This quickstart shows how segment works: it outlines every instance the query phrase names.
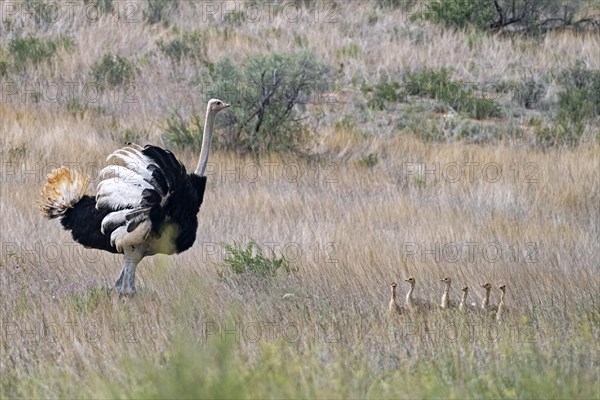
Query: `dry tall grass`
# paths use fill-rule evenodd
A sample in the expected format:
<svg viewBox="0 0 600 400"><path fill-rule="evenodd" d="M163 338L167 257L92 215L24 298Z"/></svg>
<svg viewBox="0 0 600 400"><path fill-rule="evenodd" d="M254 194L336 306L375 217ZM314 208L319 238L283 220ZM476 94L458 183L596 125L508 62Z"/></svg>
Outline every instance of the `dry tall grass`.
<svg viewBox="0 0 600 400"><path fill-rule="evenodd" d="M27 72L29 79L57 78L85 81L87 68L107 50L131 52L139 59L138 104L107 103L108 113L71 114L55 104L8 101L0 104L1 186L1 311L0 386L2 397L319 397L598 397L600 318L598 263L600 256L600 148L596 145L543 151L506 144L481 146L463 143L431 144L400 134L363 136L327 125L319 131L320 162L272 155L258 160L218 151L211 155L208 188L199 217L200 225L196 245L179 256L145 258L138 271L138 298L124 302L113 298L109 290L121 267L121 257L79 247L56 221L45 221L34 206L47 172L59 165L71 165L95 177L107 154L122 144L116 132L127 127L148 131L145 140L160 144L160 120L170 108L203 109L201 94L181 84L197 73L191 65L173 66L156 51L155 40L173 34L173 28L140 24L122 25L106 15L99 23L52 26L44 34L72 34L78 50L50 64ZM490 80L565 68L579 58L600 69L599 38L551 34L541 43L477 36L471 46L468 33L448 33L426 25L398 24L400 10L385 12L365 3L359 7L341 5L336 24L291 24L281 20L225 28L201 24L211 62L227 55L237 58L263 51L294 48L297 35L331 65L342 63L346 83L357 77L374 83L381 72L392 73L415 67L451 65L461 79ZM469 299L481 304L484 281L493 282L492 302L499 302L498 284L507 284L506 304L509 310L501 326L486 316L436 312L388 321L389 281L399 280L399 299L403 300L408 275L418 279L418 295L439 304L444 276L452 277L451 299L458 302L463 284L471 288ZM269 279L233 274L225 269L222 244L245 238L287 256L299 271ZM192 30L201 16L198 4L183 2L172 24ZM352 104L335 103L323 108L332 121L352 109ZM336 50L352 42L360 47L358 55L349 58ZM356 161L367 152L380 155L372 169ZM197 155L182 151L177 154L190 170L195 165ZM360 129L369 132L378 130L367 121ZM366 24L368 15L377 17L373 27Z"/></svg>

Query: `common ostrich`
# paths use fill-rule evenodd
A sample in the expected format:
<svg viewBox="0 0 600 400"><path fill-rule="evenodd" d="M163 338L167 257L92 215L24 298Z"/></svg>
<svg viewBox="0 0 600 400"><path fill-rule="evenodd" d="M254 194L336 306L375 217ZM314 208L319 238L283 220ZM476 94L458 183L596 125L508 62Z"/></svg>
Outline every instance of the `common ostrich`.
<svg viewBox="0 0 600 400"><path fill-rule="evenodd" d="M504 301L505 292L506 288L506 284L505 286L504 284L499 286L500 291L501 289L501 294L500 301L497 307L496 320L499 322L501 322L505 313L506 313L506 307Z"/></svg>
<svg viewBox="0 0 600 400"><path fill-rule="evenodd" d="M445 284L445 286L440 305L441 308L444 309L452 308L456 307L456 303L453 301L449 300L449 294L451 283L451 278L447 277L444 277L444 278L440 280Z"/></svg>
<svg viewBox="0 0 600 400"><path fill-rule="evenodd" d="M498 307L497 306L497 305L490 304L490 296L492 285L488 282L487 282L480 286L486 290L485 296L482 302L481 309L485 312L496 312Z"/></svg>
<svg viewBox="0 0 600 400"><path fill-rule="evenodd" d="M468 286L464 286L462 289L463 293L460 304L459 305L459 310L462 311L467 311L467 303L466 303L468 295Z"/></svg>
<svg viewBox="0 0 600 400"><path fill-rule="evenodd" d="M406 300L407 308L411 311L424 310L428 310L432 308L431 303L426 300L418 298L413 298L413 293L416 283L415 277L410 277L404 280L410 283L411 286L409 291L406 296Z"/></svg>
<svg viewBox="0 0 600 400"><path fill-rule="evenodd" d="M169 255L182 252L190 248L195 241L198 224L197 215L202 202L206 186L205 170L207 165L216 113L231 106L215 98L208 102L201 149L198 165L194 173L188 174L183 164L169 151L152 145L140 146L131 144L114 152L107 158L108 166L101 170L95 198L85 194L90 179L77 171L63 167L53 170L49 175L42 191L39 207L43 215L48 219L59 218L64 228L71 231L74 240L88 248L94 248L124 255L124 264L114 286L120 295L135 295L135 273L137 265L144 257L160 253Z"/></svg>
<svg viewBox="0 0 600 400"><path fill-rule="evenodd" d="M477 306L473 303L467 303L467 300L469 288L468 286L464 286L462 289L463 293L462 298L459 305L459 310L462 311L469 311L476 310Z"/></svg>
<svg viewBox="0 0 600 400"><path fill-rule="evenodd" d="M395 282L391 282L391 299L388 307L388 311L390 315L399 315L403 314L402 308L401 307L398 303L396 299L396 294L397 282L393 281Z"/></svg>

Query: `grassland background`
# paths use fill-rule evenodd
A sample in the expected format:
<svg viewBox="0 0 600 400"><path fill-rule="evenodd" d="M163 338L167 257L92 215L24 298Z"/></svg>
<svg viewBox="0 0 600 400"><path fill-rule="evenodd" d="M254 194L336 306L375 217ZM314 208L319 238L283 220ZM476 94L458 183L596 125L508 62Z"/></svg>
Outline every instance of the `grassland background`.
<svg viewBox="0 0 600 400"><path fill-rule="evenodd" d="M495 140L478 145L465 140L425 141L397 127L407 110L427 129L447 118L418 99L381 111L367 109L360 87L413 69L448 66L458 81L485 82L543 77L549 82L544 101L551 106L560 85L559 72L581 61L590 69L600 69L600 37L558 32L537 40L447 31L429 23L408 21L405 10L379 8L374 2L339 4L332 21L308 16L295 23L281 16L232 24L219 15L208 21L198 3L182 2L164 24L126 23L109 13L92 24L76 12L71 20L39 25L24 17L19 25L0 28L3 51L14 36L71 37L75 48L2 80L27 84L48 81L88 82L92 65L108 52L127 56L135 64L135 103L106 97L75 112L62 102L32 101L28 95L2 97L0 135L2 162L0 235L2 244L1 295L0 393L2 398L99 397L310 397L599 398L600 278L600 148L592 139L576 146L545 149L533 145L531 115L549 116L551 109L526 110L507 105L511 112L503 118L475 122L459 116L461 123L521 127L525 136L520 140ZM157 42L196 29L204 39L207 60L213 63L227 56L240 61L253 54L311 49L319 59L337 69L335 102L307 106L307 121L315 133L314 159L273 154L255 158L218 150L213 153L196 246L179 256L145 258L138 270L138 298L126 301L115 300L109 289L121 266L120 257L78 247L58 223L44 220L34 206L45 177L53 166L70 163L94 175L108 154L127 140L127 130L137 133L136 142L163 144L163 121L176 109L186 116L205 109L202 87L205 64L189 60L175 64L158 50ZM402 279L412 275L418 280L417 295L437 302L441 295L440 277L453 278L452 297L458 301L461 284L470 285L472 301L482 301L481 282L507 283L507 303L513 312L501 326L483 318L435 312L425 318L388 319L389 281L399 279L402 298L407 288ZM288 256L299 271L269 279L227 273L221 244L251 238ZM476 162L472 179L464 173L455 181L448 167ZM191 150L177 149L177 155L190 170L197 160ZM458 261L446 253L435 258L435 248L459 247ZM494 263L482 247L496 242L501 250ZM483 173L490 165L501 169L498 181ZM359 161L372 153L379 160L370 167ZM478 244L471 260L466 254L467 244ZM597 124L585 129L596 136Z"/></svg>

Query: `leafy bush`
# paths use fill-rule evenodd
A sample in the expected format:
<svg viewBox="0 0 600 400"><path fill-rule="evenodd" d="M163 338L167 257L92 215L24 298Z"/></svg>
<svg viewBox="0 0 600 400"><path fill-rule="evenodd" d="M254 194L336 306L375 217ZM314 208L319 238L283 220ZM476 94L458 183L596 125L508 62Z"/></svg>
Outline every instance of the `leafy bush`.
<svg viewBox="0 0 600 400"><path fill-rule="evenodd" d="M583 97L585 103L589 103L584 106L589 112L585 112L585 117L591 117L595 115L600 115L600 70L592 70L585 68L584 62L578 61L573 67L566 70L562 73L561 80L568 91L581 91L580 96Z"/></svg>
<svg viewBox="0 0 600 400"><path fill-rule="evenodd" d="M600 23L597 18L587 16L577 19L576 15L582 7L583 2L576 1L566 2L562 0L497 0L493 1L469 0L433 0L426 3L424 11L413 14L413 19L417 18L430 20L450 28L461 29L468 27L473 27L484 30L496 30L508 28L516 32L524 32L530 34L543 33L547 30L571 26L576 29L597 28Z"/></svg>
<svg viewBox="0 0 600 400"><path fill-rule="evenodd" d="M233 11L226 13L223 19L225 23L231 25L235 26L239 26L243 24L245 22L246 18L246 14L244 11L238 10L233 10Z"/></svg>
<svg viewBox="0 0 600 400"><path fill-rule="evenodd" d="M425 11L414 14L413 18L421 18L442 24L447 27L454 28L464 28L468 26L474 26L478 28L488 28L493 20L494 13L493 2L486 3L479 0L433 0L426 3L425 7Z"/></svg>
<svg viewBox="0 0 600 400"><path fill-rule="evenodd" d="M418 2L418 0L376 0L376 5L382 8L401 8L404 10L411 10Z"/></svg>
<svg viewBox="0 0 600 400"><path fill-rule="evenodd" d="M91 74L96 82L101 88L105 88L106 86L113 87L124 84L133 80L134 74L134 69L132 63L128 60L126 58L108 53L104 55L102 59L93 65L91 69Z"/></svg>
<svg viewBox="0 0 600 400"><path fill-rule="evenodd" d="M189 149L195 152L200 152L203 134L203 122L201 117L196 114L192 115L191 119L189 122L184 119L179 112L175 111L167 118L165 132L163 138L170 146L182 149Z"/></svg>
<svg viewBox="0 0 600 400"><path fill-rule="evenodd" d="M502 117L502 112L500 106L495 101L481 97L477 97L472 89L463 87L462 82L450 81L450 70L446 68L438 69L426 69L419 71L408 73L405 77L405 92L410 95L421 95L442 101L458 112L469 116L476 119L481 119L493 117Z"/></svg>
<svg viewBox="0 0 600 400"><path fill-rule="evenodd" d="M146 140L148 136L148 132L144 130L138 130L129 128L125 128L125 129L115 134L114 138L117 143L121 144L134 143L138 143Z"/></svg>
<svg viewBox="0 0 600 400"><path fill-rule="evenodd" d="M462 113L479 120L487 118L502 117L502 111L498 103L490 99L475 96L471 91L461 91L457 92L457 96L448 100L449 105L455 109L458 112Z"/></svg>
<svg viewBox="0 0 600 400"><path fill-rule="evenodd" d="M589 89L571 88L559 93L558 110L554 121L556 125L553 133L547 141L552 145L572 145L577 144L583 135L585 130L586 121L596 113L593 103L589 101L590 94Z"/></svg>
<svg viewBox="0 0 600 400"><path fill-rule="evenodd" d="M14 68L18 70L25 68L27 64L37 65L43 62L47 62L53 58L60 49L71 50L74 46L73 41L69 38L65 37L61 37L57 39L42 39L31 36L24 38L15 38L10 41L8 49L11 57Z"/></svg>
<svg viewBox="0 0 600 400"><path fill-rule="evenodd" d="M323 90L329 71L329 67L317 61L317 57L308 51L292 54L276 53L249 57L239 68L226 58L211 67L212 82L207 91L207 96L220 98L233 104L232 109L216 121L224 130L223 134L225 147L255 154L272 151L287 152L301 152L309 137L309 132L302 120L296 105L311 102L311 97Z"/></svg>
<svg viewBox="0 0 600 400"><path fill-rule="evenodd" d="M527 81L514 84L512 97L513 101L522 106L528 109L534 108L538 103L545 93L545 87L543 83L532 79L525 80Z"/></svg>
<svg viewBox="0 0 600 400"><path fill-rule="evenodd" d="M4 77L8 75L8 73L10 65L8 61L4 60L0 60L0 77Z"/></svg>
<svg viewBox="0 0 600 400"><path fill-rule="evenodd" d="M362 157L358 160L358 164L365 167L371 168L377 165L378 161L379 161L377 153L369 153L369 154Z"/></svg>
<svg viewBox="0 0 600 400"><path fill-rule="evenodd" d="M148 0L148 8L146 14L146 21L151 24L155 24L162 21L166 21L167 17L176 9L178 8L178 0Z"/></svg>
<svg viewBox="0 0 600 400"><path fill-rule="evenodd" d="M205 40L199 33L194 32L192 33L187 33L183 34L178 37L166 42L161 40L158 44L159 49L174 62L180 62L184 59L192 59L207 60L207 52Z"/></svg>
<svg viewBox="0 0 600 400"><path fill-rule="evenodd" d="M254 240L250 240L245 246L241 243L235 242L232 244L223 244L227 253L224 262L231 272L238 274L248 273L255 276L264 277L274 277L280 269L289 274L295 270L284 256L278 257L272 251L270 256L265 256L263 250Z"/></svg>
<svg viewBox="0 0 600 400"><path fill-rule="evenodd" d="M374 109L383 110L385 106L386 102L396 102L401 100L403 96L400 90L400 84L396 81L392 81L390 82L381 82L376 85L372 88L368 87L363 89L363 91L372 92L371 96L367 102L367 107Z"/></svg>
<svg viewBox="0 0 600 400"><path fill-rule="evenodd" d="M113 0L83 0L84 5L92 5L96 7L101 14L106 14L113 11L114 7Z"/></svg>
<svg viewBox="0 0 600 400"><path fill-rule="evenodd" d="M443 67L438 69L426 69L406 74L405 79L405 90L408 95L419 95L442 100L454 97L461 89L462 85L458 82L452 82L450 79L451 70L447 68Z"/></svg>
<svg viewBox="0 0 600 400"><path fill-rule="evenodd" d="M582 63L578 62L575 66L564 71L560 76L564 86L564 90L558 93L557 111L552 126L536 129L536 137L540 143L547 146L562 145L575 145L579 143L585 134L586 124L600 114L600 71L586 69Z"/></svg>

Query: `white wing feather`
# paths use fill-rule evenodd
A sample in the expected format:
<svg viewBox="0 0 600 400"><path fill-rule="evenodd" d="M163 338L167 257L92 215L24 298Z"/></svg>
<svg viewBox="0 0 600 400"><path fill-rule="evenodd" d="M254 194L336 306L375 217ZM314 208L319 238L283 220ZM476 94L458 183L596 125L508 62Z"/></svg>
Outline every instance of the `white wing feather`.
<svg viewBox="0 0 600 400"><path fill-rule="evenodd" d="M101 227L102 233L116 227L111 233L111 244L121 252L125 244L137 240L141 240L148 234L151 227L151 223L142 223L134 232L127 231L128 217L149 211L141 206L144 189L155 189L150 182L153 174L147 168L154 163L153 160L141 153L142 147L134 145L114 151L107 159L109 165L101 170L100 175L101 180L97 186L96 205L97 209L106 208L117 209L104 217Z"/></svg>

